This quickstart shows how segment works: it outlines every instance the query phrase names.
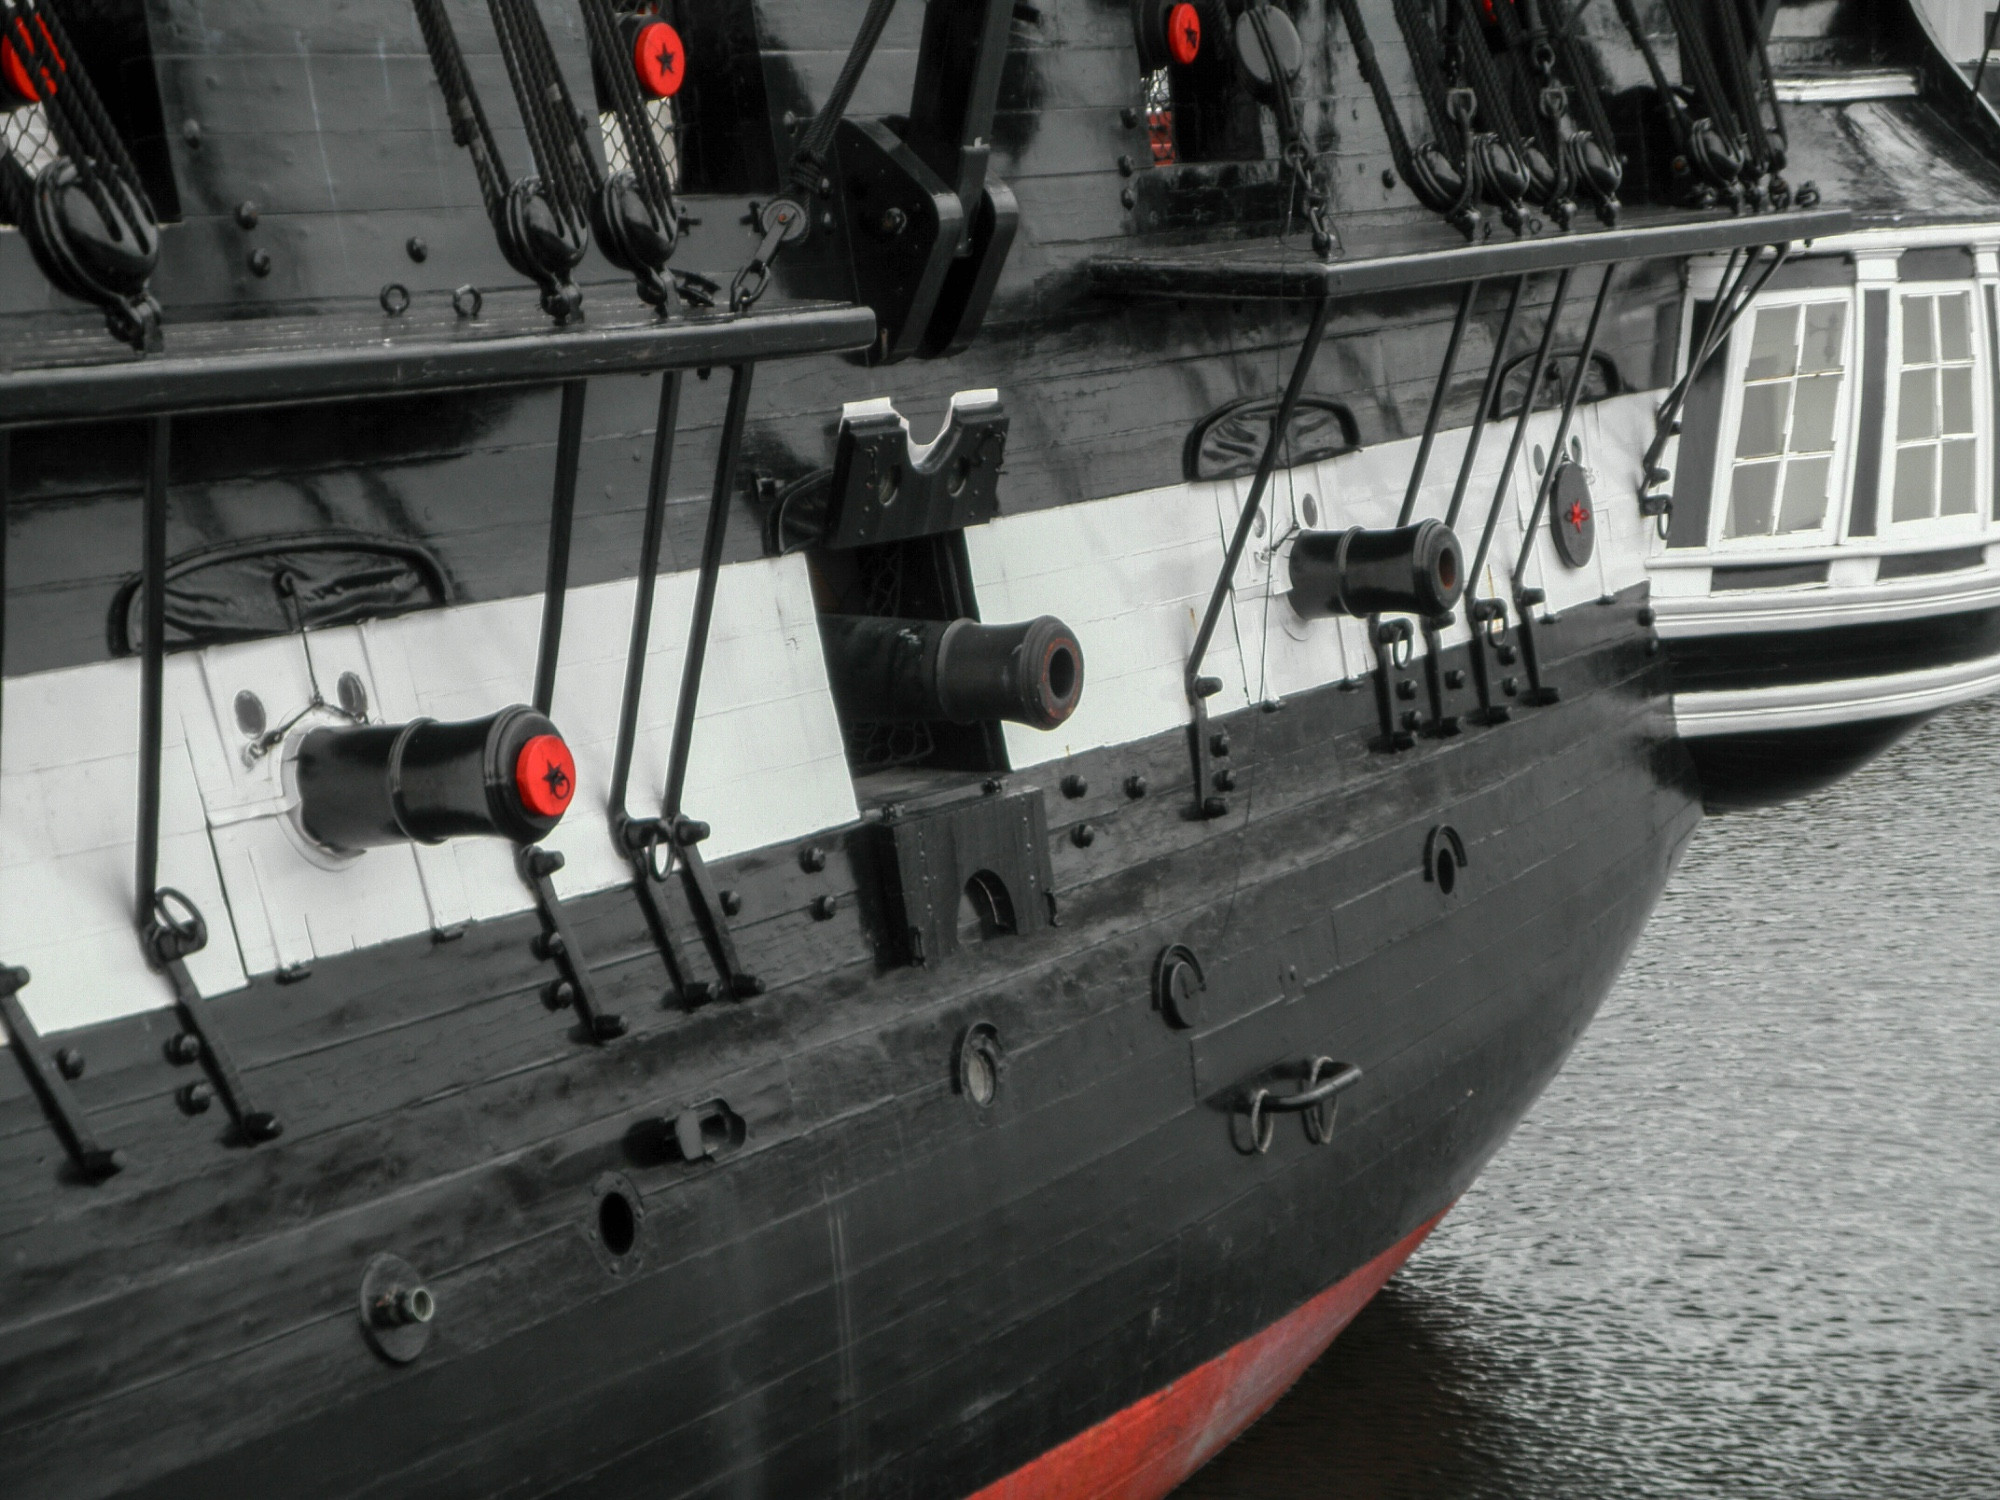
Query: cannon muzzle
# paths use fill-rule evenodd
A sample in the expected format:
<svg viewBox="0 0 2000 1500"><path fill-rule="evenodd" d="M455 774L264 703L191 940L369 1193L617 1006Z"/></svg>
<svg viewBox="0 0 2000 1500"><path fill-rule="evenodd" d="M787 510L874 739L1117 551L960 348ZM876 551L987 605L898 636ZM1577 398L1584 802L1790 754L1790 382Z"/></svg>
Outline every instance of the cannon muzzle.
<svg viewBox="0 0 2000 1500"><path fill-rule="evenodd" d="M447 724L423 718L405 724L329 727L310 730L300 742L296 762L300 822L310 837L329 848L350 851L408 842L433 843L466 835L500 836L522 844L538 841L557 826L576 789L572 754L550 721L532 708L517 705L481 719Z"/></svg>
<svg viewBox="0 0 2000 1500"><path fill-rule="evenodd" d="M881 722L1005 720L1048 731L1063 723L1079 703L1083 684L1083 653L1075 635L1056 618L1045 616L1020 624L988 625L969 619L932 621L869 616L827 615L820 620L834 696L844 716L852 720Z"/></svg>
<svg viewBox="0 0 2000 1500"><path fill-rule="evenodd" d="M1296 538L1290 556L1291 604L1303 618L1325 618L1343 614L1361 617L1384 613L1436 616L1450 612L1462 594L1464 565L1458 539L1442 521L1431 519L1400 528L1376 530L1355 527L1343 532L1305 531Z"/></svg>

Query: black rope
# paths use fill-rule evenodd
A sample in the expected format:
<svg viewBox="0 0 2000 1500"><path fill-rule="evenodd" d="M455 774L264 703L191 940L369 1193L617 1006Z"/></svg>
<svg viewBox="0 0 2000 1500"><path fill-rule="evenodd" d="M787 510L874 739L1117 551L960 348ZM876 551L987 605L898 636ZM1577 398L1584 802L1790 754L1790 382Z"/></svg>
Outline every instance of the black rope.
<svg viewBox="0 0 2000 1500"><path fill-rule="evenodd" d="M443 9L443 0L415 0L415 11L433 66L434 73L444 94L455 144L470 150L489 218L499 223L511 178L464 60L453 29Z"/></svg>
<svg viewBox="0 0 2000 1500"><path fill-rule="evenodd" d="M1405 0L1395 0L1398 26L1406 41L1432 133L1432 140L1418 149L1411 146L1356 1L1336 0L1386 133L1397 170L1422 203L1441 214L1471 239L1479 232L1479 215L1472 205L1478 188L1470 153L1470 110L1462 106L1454 117L1442 75L1437 70L1438 50L1424 13Z"/></svg>

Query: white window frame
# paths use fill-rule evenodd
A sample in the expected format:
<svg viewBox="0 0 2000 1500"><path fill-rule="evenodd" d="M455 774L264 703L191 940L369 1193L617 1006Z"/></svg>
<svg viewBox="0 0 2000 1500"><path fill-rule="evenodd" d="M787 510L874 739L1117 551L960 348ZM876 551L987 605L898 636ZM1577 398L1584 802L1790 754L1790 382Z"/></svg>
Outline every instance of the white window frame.
<svg viewBox="0 0 2000 1500"><path fill-rule="evenodd" d="M1782 551L1833 544L1844 535L1852 487L1850 465L1859 409L1860 359L1858 336L1862 305L1857 286L1840 288L1804 287L1761 293L1738 325L1729 342L1724 400L1719 418L1716 466L1711 488L1708 548L1726 553ZM1737 537L1725 536L1730 510L1746 379L1757 315L1764 308L1816 305L1841 302L1846 308L1842 338L1842 380L1833 426L1834 437L1825 510L1818 530Z"/></svg>
<svg viewBox="0 0 2000 1500"><path fill-rule="evenodd" d="M1991 379L1983 284L1969 277L1961 279L1896 282L1892 287L1882 446L1882 464L1878 487L1876 538L1884 541L1967 535L1986 531L1991 507ZM1895 520L1895 481L1901 444L1898 439L1903 362L1904 301L1905 297L1950 295L1963 292L1972 300L1970 322L1974 453L1974 506L1971 512L1906 520Z"/></svg>

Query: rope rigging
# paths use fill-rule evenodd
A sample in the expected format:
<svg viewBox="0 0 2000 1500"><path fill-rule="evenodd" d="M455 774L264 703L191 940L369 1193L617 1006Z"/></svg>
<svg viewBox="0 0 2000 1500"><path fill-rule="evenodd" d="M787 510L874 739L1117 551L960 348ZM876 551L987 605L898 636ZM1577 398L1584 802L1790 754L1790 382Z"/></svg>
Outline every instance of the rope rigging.
<svg viewBox="0 0 2000 1500"><path fill-rule="evenodd" d="M111 334L139 350L159 348L161 311L146 285L160 253L157 217L136 167L80 62L54 0L0 0L0 29L18 60L33 101L25 108L39 111L56 146L56 156L34 172L11 152L0 160L0 187L9 219L23 231L43 272L64 293L103 307ZM70 200L80 194L96 218L80 215Z"/></svg>
<svg viewBox="0 0 2000 1500"><path fill-rule="evenodd" d="M1438 68L1436 46L1411 46L1413 68L1433 138L1412 149L1356 0L1336 0L1364 78L1369 86L1388 139L1397 171L1424 205L1443 216L1469 239L1477 238L1481 217L1474 206L1479 183L1470 169L1471 99L1463 95L1454 103ZM1419 10L1406 22L1410 0L1395 0L1399 27L1409 39L1411 25L1427 29L1427 20Z"/></svg>

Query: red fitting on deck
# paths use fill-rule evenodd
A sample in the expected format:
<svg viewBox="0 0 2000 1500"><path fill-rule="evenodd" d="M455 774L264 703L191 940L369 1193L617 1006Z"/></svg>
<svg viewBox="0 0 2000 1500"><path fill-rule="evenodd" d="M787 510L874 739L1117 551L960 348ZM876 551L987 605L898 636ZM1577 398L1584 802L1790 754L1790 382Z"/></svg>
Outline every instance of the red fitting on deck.
<svg viewBox="0 0 2000 1500"><path fill-rule="evenodd" d="M636 34L633 55L635 71L643 88L654 98L670 98L679 91L686 76L684 43L675 28L665 21L653 21L641 27Z"/></svg>
<svg viewBox="0 0 2000 1500"><path fill-rule="evenodd" d="M1199 55L1201 40L1201 27L1199 11L1193 3L1180 3L1172 7L1167 20L1167 37L1170 54L1176 62L1184 66L1193 63Z"/></svg>

